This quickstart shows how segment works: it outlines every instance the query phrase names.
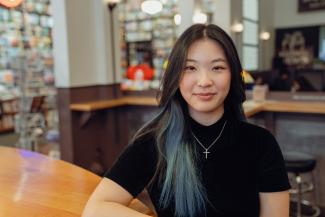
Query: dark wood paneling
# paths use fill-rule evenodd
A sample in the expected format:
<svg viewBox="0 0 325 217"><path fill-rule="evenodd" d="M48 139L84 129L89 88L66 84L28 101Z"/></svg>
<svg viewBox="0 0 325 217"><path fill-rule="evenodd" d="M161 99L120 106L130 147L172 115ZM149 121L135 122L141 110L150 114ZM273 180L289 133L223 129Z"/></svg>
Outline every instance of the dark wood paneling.
<svg viewBox="0 0 325 217"><path fill-rule="evenodd" d="M116 110L106 111L101 111L94 113L71 112L69 107L71 103L75 103L100 100L112 99L121 94L119 90L119 85L104 85L102 86L79 87L73 88L58 88L58 104L60 128L60 146L63 160L73 163L99 174L102 173L107 166L106 155L108 153L114 153L116 146L119 147L116 136L118 131L115 125L114 117L117 116ZM84 120L88 118L88 122Z"/></svg>
<svg viewBox="0 0 325 217"><path fill-rule="evenodd" d="M70 100L70 90L68 89L58 88L58 92L57 97L58 102L59 124L60 142L61 158L69 162L73 162L73 155L74 157L73 151L74 153L72 142L73 142L73 138L72 129L73 125L71 113L69 107L71 103Z"/></svg>

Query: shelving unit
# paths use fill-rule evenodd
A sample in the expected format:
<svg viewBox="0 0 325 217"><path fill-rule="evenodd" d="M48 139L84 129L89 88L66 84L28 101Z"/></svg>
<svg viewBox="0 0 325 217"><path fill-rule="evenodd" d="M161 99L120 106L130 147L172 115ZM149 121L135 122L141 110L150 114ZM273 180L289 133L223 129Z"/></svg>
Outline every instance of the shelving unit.
<svg viewBox="0 0 325 217"><path fill-rule="evenodd" d="M53 57L52 50L52 33L53 19L51 16L50 0L25 0L25 13L23 13L22 6L12 9L0 7L0 85L10 89L17 87L19 76L15 68L14 63L19 56L23 49L27 50L26 55L26 59L28 60L29 70L27 71L26 78L27 83L26 87L27 91L26 95L31 95L46 92L48 88L54 87ZM11 77L11 79L4 79L4 76Z"/></svg>
<svg viewBox="0 0 325 217"><path fill-rule="evenodd" d="M23 129L22 122L28 120L24 116L29 116L32 114L38 113L46 118L46 112L43 108L37 111L30 109L35 107L35 99L42 98L45 106L45 100L55 97L56 91L54 77L52 35L53 19L51 15L51 4L50 0L25 0L23 5L13 9L4 8L0 6L0 133L14 131L19 132ZM27 127L29 123L23 125Z"/></svg>
<svg viewBox="0 0 325 217"><path fill-rule="evenodd" d="M173 1L169 1L164 5L163 9L159 14L151 15L141 12L140 8L141 2L137 0L130 2L123 2L119 4L120 16L119 15L121 39L120 41L121 53L121 71L125 72L130 65L134 65L145 62L149 63L155 70L155 80L159 80L163 72L163 67L164 63L167 59L173 45L176 39L176 27L174 24L174 16L176 13L176 3Z"/></svg>

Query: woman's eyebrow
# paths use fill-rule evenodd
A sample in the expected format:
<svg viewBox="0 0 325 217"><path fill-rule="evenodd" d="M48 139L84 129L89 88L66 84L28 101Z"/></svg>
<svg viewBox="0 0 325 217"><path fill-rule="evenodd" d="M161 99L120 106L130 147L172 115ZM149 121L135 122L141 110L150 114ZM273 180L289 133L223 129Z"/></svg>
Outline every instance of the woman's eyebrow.
<svg viewBox="0 0 325 217"><path fill-rule="evenodd" d="M191 59L186 59L186 62L199 62L197 60Z"/></svg>
<svg viewBox="0 0 325 217"><path fill-rule="evenodd" d="M215 59L211 61L212 63L217 62L228 62L226 60L222 58L217 58L219 59Z"/></svg>
<svg viewBox="0 0 325 217"><path fill-rule="evenodd" d="M211 60L211 63L220 62L228 62L224 59L222 58L219 58ZM194 63L199 62L197 60L193 59L186 59L186 62L196 62Z"/></svg>

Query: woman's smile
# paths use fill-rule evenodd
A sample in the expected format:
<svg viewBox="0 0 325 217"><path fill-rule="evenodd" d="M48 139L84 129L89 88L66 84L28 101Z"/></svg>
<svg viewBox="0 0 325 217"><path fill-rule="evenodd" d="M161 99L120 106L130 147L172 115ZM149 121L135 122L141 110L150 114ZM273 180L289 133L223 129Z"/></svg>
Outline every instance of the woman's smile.
<svg viewBox="0 0 325 217"><path fill-rule="evenodd" d="M217 93L209 92L207 93L194 93L193 95L199 98L200 100L207 101L211 100L216 94Z"/></svg>

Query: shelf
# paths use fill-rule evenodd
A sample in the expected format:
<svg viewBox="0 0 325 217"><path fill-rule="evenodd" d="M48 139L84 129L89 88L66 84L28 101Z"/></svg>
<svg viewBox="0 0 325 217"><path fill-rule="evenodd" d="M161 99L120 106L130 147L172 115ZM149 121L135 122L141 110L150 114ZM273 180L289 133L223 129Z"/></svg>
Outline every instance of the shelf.
<svg viewBox="0 0 325 217"><path fill-rule="evenodd" d="M4 112L0 114L3 116L7 115L10 116L11 115L15 115L19 112Z"/></svg>
<svg viewBox="0 0 325 217"><path fill-rule="evenodd" d="M158 14L152 16L150 15L140 13L134 14L137 9L133 3L124 2L119 4L120 12L124 15L119 17L120 23L122 24L120 27L120 34L123 42L120 46L122 55L120 56L121 62L120 67L123 77L124 77L129 66L145 62L150 64L157 72L157 77L161 77L163 63L168 57L177 37L176 34L176 28L174 25L174 14L176 14L174 9L175 3L165 4L164 6L164 10ZM127 45L144 42L142 41L150 41L150 45L144 51L139 48L133 48ZM163 60L161 64L156 64L157 60Z"/></svg>
<svg viewBox="0 0 325 217"><path fill-rule="evenodd" d="M127 20L122 21L125 23L136 22L144 22L151 21L155 22L159 21L163 19L169 19L173 20L175 18L172 16L168 16L164 15L166 16L158 16L143 18L139 18Z"/></svg>
<svg viewBox="0 0 325 217"><path fill-rule="evenodd" d="M13 132L14 130L13 126L12 128L0 128L0 133L4 133Z"/></svg>
<svg viewBox="0 0 325 217"><path fill-rule="evenodd" d="M10 99L0 99L0 103L5 102L10 102L18 100L18 98L12 98Z"/></svg>

